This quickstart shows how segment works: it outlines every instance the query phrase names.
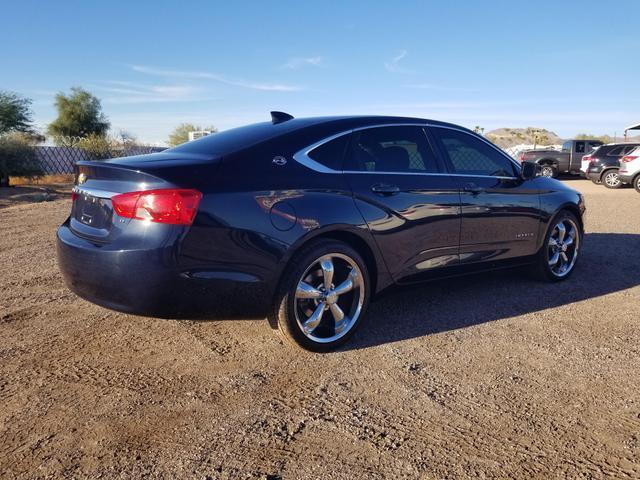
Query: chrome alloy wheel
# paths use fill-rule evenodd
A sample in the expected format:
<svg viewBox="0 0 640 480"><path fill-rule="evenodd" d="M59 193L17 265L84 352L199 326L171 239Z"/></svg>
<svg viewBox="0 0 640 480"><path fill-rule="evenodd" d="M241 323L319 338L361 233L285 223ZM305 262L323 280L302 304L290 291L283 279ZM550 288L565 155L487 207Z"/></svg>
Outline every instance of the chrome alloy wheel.
<svg viewBox="0 0 640 480"><path fill-rule="evenodd" d="M540 171L540 174L545 177L552 178L554 174L554 169L552 166L548 165L543 165Z"/></svg>
<svg viewBox="0 0 640 480"><path fill-rule="evenodd" d="M619 178L618 173L615 171L609 171L611 172L607 172L603 178L603 182L604 182L606 186L613 188L619 186L621 182Z"/></svg>
<svg viewBox="0 0 640 480"><path fill-rule="evenodd" d="M365 298L365 286L361 270L353 259L344 254L336 253L329 253L315 260L306 270L298 282L295 295L295 315L298 326L304 335L312 341L320 343L328 343L337 340L347 334L356 323L361 313Z"/></svg>
<svg viewBox="0 0 640 480"><path fill-rule="evenodd" d="M568 218L563 218L554 226L548 241L548 263L552 274L557 277L564 277L571 271L577 259L580 246L580 239L579 230L574 221Z"/></svg>

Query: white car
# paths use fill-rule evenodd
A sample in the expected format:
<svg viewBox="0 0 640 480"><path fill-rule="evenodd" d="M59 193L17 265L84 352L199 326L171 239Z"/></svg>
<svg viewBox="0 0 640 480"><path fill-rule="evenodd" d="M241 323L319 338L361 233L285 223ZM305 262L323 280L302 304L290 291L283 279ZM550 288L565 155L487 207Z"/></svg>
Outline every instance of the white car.
<svg viewBox="0 0 640 480"><path fill-rule="evenodd" d="M640 147L636 147L636 148L620 159L620 168L618 172L619 177L622 182L633 185L636 191L640 193Z"/></svg>
<svg viewBox="0 0 640 480"><path fill-rule="evenodd" d="M581 160L581 164L580 171L582 172L583 176L587 177L587 171L591 160L591 156L595 154L601 146L597 146L589 154L582 156Z"/></svg>

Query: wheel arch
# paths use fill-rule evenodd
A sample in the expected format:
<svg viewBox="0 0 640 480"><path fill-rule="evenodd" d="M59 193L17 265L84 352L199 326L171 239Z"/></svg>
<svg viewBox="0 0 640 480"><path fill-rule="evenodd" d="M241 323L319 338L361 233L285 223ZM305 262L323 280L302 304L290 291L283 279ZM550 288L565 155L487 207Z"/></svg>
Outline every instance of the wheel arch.
<svg viewBox="0 0 640 480"><path fill-rule="evenodd" d="M541 159L540 159L535 163L538 163L540 165L552 165L557 167L559 164L558 160L556 159L546 157Z"/></svg>
<svg viewBox="0 0 640 480"><path fill-rule="evenodd" d="M574 215L578 221L581 230L584 235L584 223L582 215L579 208L576 204L569 202L565 202L556 209L548 218L544 226L543 234L539 238L537 246L538 250L544 246L544 240L548 232L548 229L552 226L553 222L558 216L558 215L564 211L568 211Z"/></svg>
<svg viewBox="0 0 640 480"><path fill-rule="evenodd" d="M611 170L619 170L620 167L619 166L615 166L611 165L609 166L604 166L600 174L599 178L600 178L601 180L605 173Z"/></svg>
<svg viewBox="0 0 640 480"><path fill-rule="evenodd" d="M376 293L383 288L389 285L390 281L390 275L379 251L372 238L366 238L365 234L357 229L344 225L334 225L321 229L315 230L302 237L292 244L285 255L282 260L282 265L278 273L277 282L279 284L285 271L295 255L299 251L311 242L323 239L340 241L355 249L363 258L369 271L370 279L372 286L372 292Z"/></svg>
<svg viewBox="0 0 640 480"><path fill-rule="evenodd" d="M359 253L365 262L370 278L373 295L392 283L390 275L377 247L372 239L368 239L360 232L343 225L336 225L313 231L299 239L291 245L283 259L277 275L273 294L275 299L286 271L297 253L308 244L322 239L339 241L348 245ZM270 325L274 329L278 328L272 317L268 316Z"/></svg>

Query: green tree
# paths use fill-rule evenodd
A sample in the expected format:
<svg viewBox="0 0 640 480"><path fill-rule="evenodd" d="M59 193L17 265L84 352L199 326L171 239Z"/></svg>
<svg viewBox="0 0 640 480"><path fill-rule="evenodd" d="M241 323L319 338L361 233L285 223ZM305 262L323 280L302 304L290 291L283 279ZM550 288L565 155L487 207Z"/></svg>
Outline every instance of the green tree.
<svg viewBox="0 0 640 480"><path fill-rule="evenodd" d="M9 187L9 176L26 176L33 177L42 175L43 171L37 157L33 146L34 136L21 132L11 132L0 135L0 187Z"/></svg>
<svg viewBox="0 0 640 480"><path fill-rule="evenodd" d="M92 133L78 140L75 146L83 150L91 160L102 160L111 158L118 156L119 150L118 151L119 146L115 140L106 135L103 135Z"/></svg>
<svg viewBox="0 0 640 480"><path fill-rule="evenodd" d="M176 127L170 135L167 143L171 146L176 146L185 143L189 140L188 136L189 132L207 130L205 131L217 132L217 128L213 126L203 127L189 123L182 123Z"/></svg>
<svg viewBox="0 0 640 480"><path fill-rule="evenodd" d="M29 133L33 132L32 124L31 100L11 92L0 91L0 135L6 133L15 131Z"/></svg>
<svg viewBox="0 0 640 480"><path fill-rule="evenodd" d="M58 111L58 117L48 127L48 133L54 137L54 141L59 145L75 145L79 139L90 134L105 135L111 125L102 110L100 100L85 90L79 87L73 87L69 95L60 92L56 96L55 105Z"/></svg>

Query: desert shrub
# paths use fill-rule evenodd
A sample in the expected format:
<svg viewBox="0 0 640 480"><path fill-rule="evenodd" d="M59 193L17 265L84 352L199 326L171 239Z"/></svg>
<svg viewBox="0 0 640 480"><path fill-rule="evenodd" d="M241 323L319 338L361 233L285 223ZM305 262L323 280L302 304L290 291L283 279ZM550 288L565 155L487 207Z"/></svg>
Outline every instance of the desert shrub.
<svg viewBox="0 0 640 480"><path fill-rule="evenodd" d="M34 140L29 134L15 132L0 135L0 186L9 186L9 176L37 177L43 175L43 171L34 148Z"/></svg>

